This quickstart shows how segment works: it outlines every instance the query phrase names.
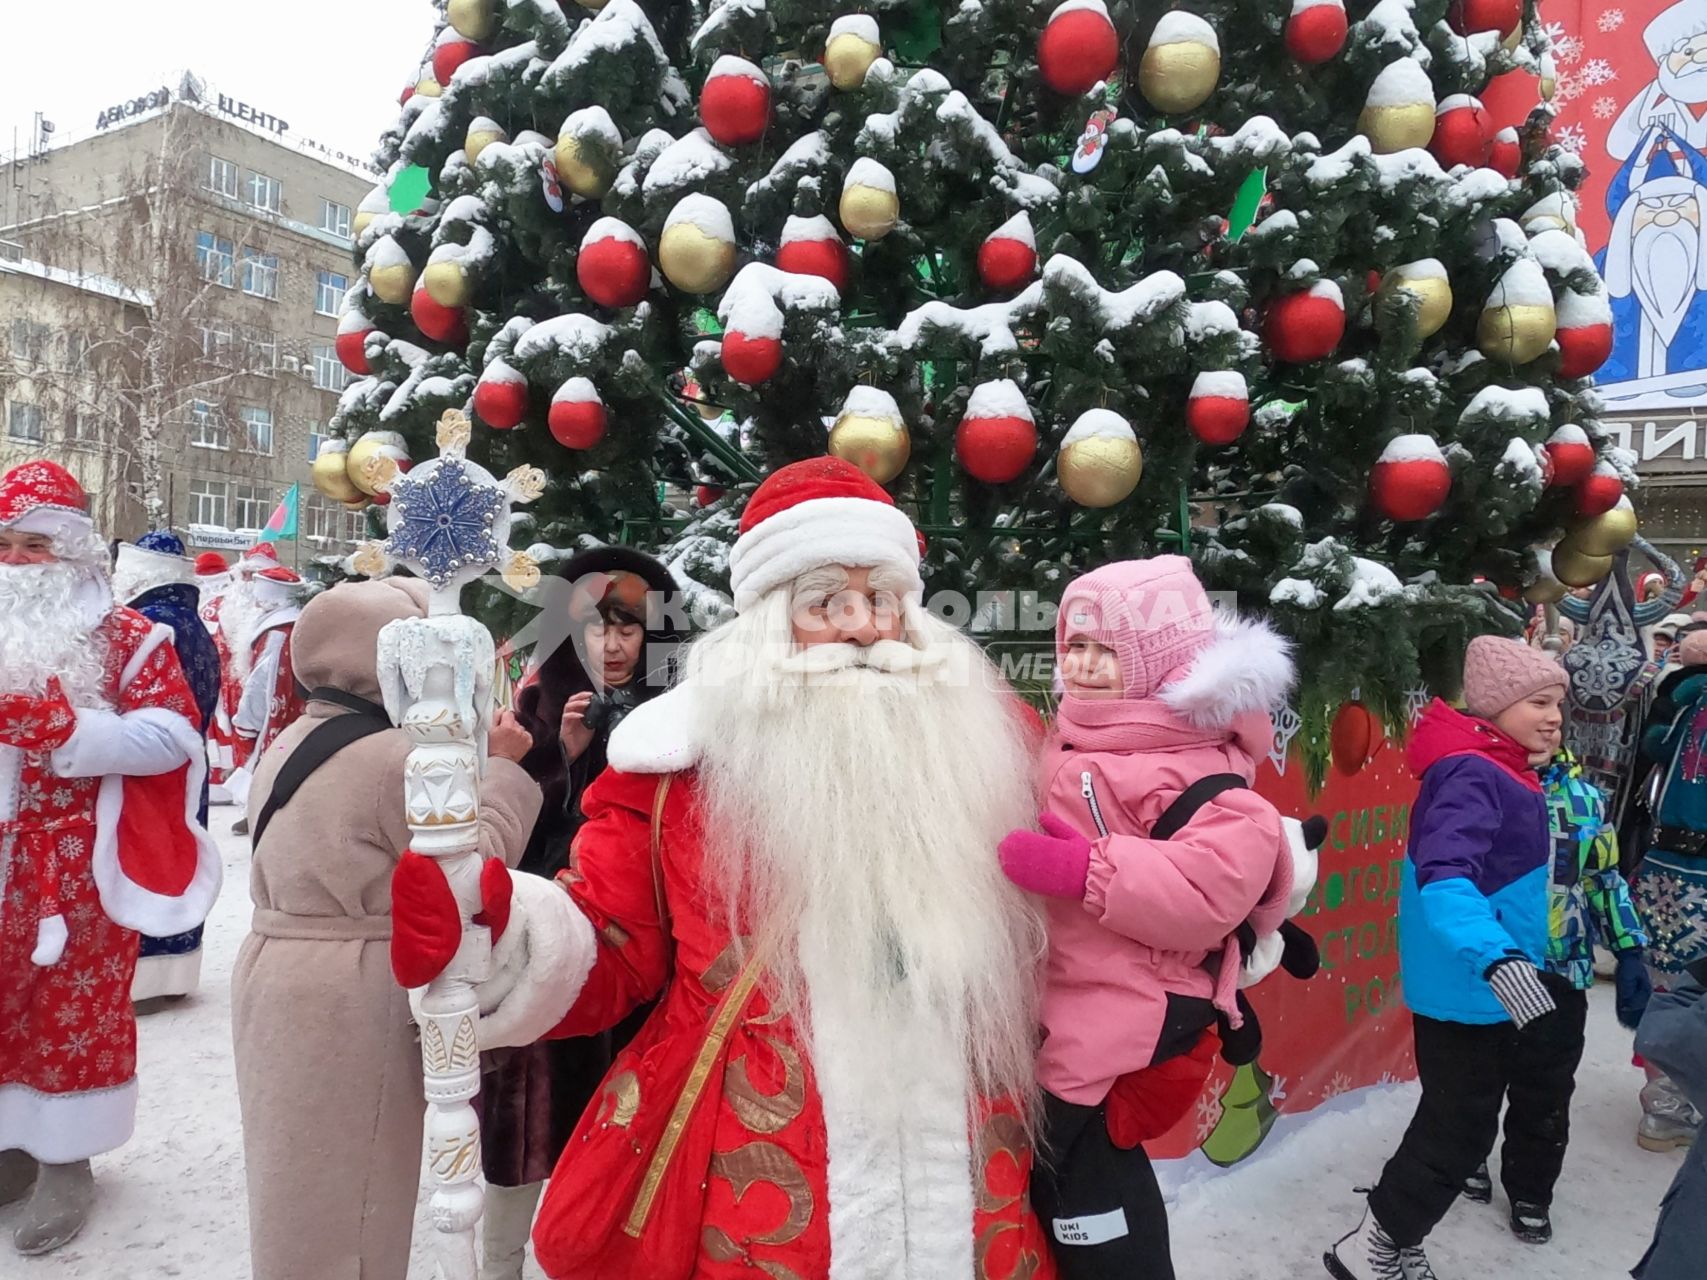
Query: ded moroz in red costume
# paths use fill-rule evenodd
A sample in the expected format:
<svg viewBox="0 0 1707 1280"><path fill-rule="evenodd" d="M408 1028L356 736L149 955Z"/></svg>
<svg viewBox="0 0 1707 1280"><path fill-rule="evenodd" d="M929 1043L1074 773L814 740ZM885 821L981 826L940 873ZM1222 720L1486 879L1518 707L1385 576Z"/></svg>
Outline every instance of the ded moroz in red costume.
<svg viewBox="0 0 1707 1280"><path fill-rule="evenodd" d="M304 586L301 578L290 569L280 567L259 572L252 581L257 608L261 611L249 634L250 672L233 718L233 727L238 738L248 744L248 764L226 783L236 803L245 805L254 765L283 730L302 714L304 706L291 659L291 641L296 621L300 616Z"/></svg>

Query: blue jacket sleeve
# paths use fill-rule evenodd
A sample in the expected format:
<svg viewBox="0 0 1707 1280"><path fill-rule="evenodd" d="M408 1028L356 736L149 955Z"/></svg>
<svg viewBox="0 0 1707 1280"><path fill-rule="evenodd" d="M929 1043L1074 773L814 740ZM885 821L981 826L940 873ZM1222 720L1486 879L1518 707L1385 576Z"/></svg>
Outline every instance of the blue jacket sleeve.
<svg viewBox="0 0 1707 1280"><path fill-rule="evenodd" d="M1498 959L1525 955L1499 921L1478 882L1500 827L1500 810L1495 788L1483 765L1469 759L1438 764L1439 776L1431 779L1434 792L1413 833L1410 852L1415 868L1423 926L1443 940L1478 981Z"/></svg>
<svg viewBox="0 0 1707 1280"><path fill-rule="evenodd" d="M1635 1042L1636 1052L1670 1076L1697 1107L1707 1106L1707 992L1693 980L1686 980L1674 991L1654 993L1642 1021Z"/></svg>

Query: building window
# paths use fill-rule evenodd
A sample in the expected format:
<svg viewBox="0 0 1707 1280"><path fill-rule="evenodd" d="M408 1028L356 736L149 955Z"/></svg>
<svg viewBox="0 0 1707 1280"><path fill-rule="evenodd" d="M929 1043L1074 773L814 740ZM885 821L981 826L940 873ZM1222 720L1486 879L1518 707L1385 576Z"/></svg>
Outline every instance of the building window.
<svg viewBox="0 0 1707 1280"><path fill-rule="evenodd" d="M342 392L347 385L349 374L337 356L335 346L317 344L312 347L312 370L313 384L317 389L333 392Z"/></svg>
<svg viewBox="0 0 1707 1280"><path fill-rule="evenodd" d="M199 232L197 238L197 262L201 278L225 288L233 287L235 252L233 242L208 232Z"/></svg>
<svg viewBox="0 0 1707 1280"><path fill-rule="evenodd" d="M349 206L321 198L320 206L321 210L320 226L322 230L346 239L351 238L352 214Z"/></svg>
<svg viewBox="0 0 1707 1280"><path fill-rule="evenodd" d="M213 404L200 400L193 400L189 408L190 442L193 447L220 449L229 449L229 432L223 416Z"/></svg>
<svg viewBox="0 0 1707 1280"><path fill-rule="evenodd" d="M278 354L277 336L272 330L261 327L246 327L242 330L243 344L243 366L246 371L270 377L276 375Z"/></svg>
<svg viewBox="0 0 1707 1280"><path fill-rule="evenodd" d="M192 480L189 486L188 524L226 528L228 488L226 481Z"/></svg>
<svg viewBox="0 0 1707 1280"><path fill-rule="evenodd" d="M259 209L275 213L280 212L281 206L282 187L279 180L257 172L252 172L249 176L246 193L246 197L249 204Z"/></svg>
<svg viewBox="0 0 1707 1280"><path fill-rule="evenodd" d="M359 511L345 511L345 522L344 541L353 543L367 539L370 535L366 509Z"/></svg>
<svg viewBox="0 0 1707 1280"><path fill-rule="evenodd" d="M308 462L312 464L317 459L320 447L330 437L320 424L310 424L308 440Z"/></svg>
<svg viewBox="0 0 1707 1280"><path fill-rule="evenodd" d="M10 343L13 360L30 368L44 368L51 338L51 331L47 326L24 318L13 318L10 331Z"/></svg>
<svg viewBox="0 0 1707 1280"><path fill-rule="evenodd" d="M44 443L45 435L42 410L36 405L14 401L9 405L7 419L7 432L10 439L32 443Z"/></svg>
<svg viewBox="0 0 1707 1280"><path fill-rule="evenodd" d="M81 449L94 449L100 447L101 419L94 412L79 410L74 413L67 427L67 442L70 447Z"/></svg>
<svg viewBox="0 0 1707 1280"><path fill-rule="evenodd" d="M271 456L273 450L273 416L270 410L254 406L244 406L240 411L240 418L244 426L245 447L250 452Z"/></svg>
<svg viewBox="0 0 1707 1280"><path fill-rule="evenodd" d="M279 260L277 255L264 253L246 246L242 249L242 288L245 293L254 296L274 300L278 299Z"/></svg>
<svg viewBox="0 0 1707 1280"><path fill-rule="evenodd" d="M304 500L302 507L303 534L309 539L330 540L337 538L343 513L342 508L334 509L321 494L309 494Z"/></svg>
<svg viewBox="0 0 1707 1280"><path fill-rule="evenodd" d="M236 485L233 494L233 528L240 530L260 530L270 514L267 492L261 487L246 485Z"/></svg>
<svg viewBox="0 0 1707 1280"><path fill-rule="evenodd" d="M234 344L234 330L229 322L211 319L193 321L203 358L221 366L229 366Z"/></svg>
<svg viewBox="0 0 1707 1280"><path fill-rule="evenodd" d="M210 155L209 160L206 187L213 193L233 199L237 198L239 190L239 168L235 163Z"/></svg>
<svg viewBox="0 0 1707 1280"><path fill-rule="evenodd" d="M84 370L89 360L89 353L94 344L94 339L88 331L79 329L66 329L61 336L64 354L64 366L66 370L75 372Z"/></svg>
<svg viewBox="0 0 1707 1280"><path fill-rule="evenodd" d="M321 270L317 274L316 298L315 309L318 314L330 316L338 315L348 288L348 278L342 274Z"/></svg>

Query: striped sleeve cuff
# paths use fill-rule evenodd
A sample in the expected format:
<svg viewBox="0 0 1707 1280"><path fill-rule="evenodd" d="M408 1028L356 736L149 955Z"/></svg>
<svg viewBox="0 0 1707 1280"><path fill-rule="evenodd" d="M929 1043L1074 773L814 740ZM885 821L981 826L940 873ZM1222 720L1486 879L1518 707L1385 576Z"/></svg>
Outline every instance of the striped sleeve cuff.
<svg viewBox="0 0 1707 1280"><path fill-rule="evenodd" d="M1539 971L1527 960L1514 957L1498 962L1487 971L1486 979L1518 1031L1556 1009L1554 1000L1540 979Z"/></svg>

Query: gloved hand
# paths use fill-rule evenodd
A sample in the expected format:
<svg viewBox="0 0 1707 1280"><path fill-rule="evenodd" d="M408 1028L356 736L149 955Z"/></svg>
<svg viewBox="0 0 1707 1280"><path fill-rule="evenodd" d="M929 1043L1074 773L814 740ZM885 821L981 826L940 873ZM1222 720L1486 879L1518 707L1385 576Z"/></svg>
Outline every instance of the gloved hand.
<svg viewBox="0 0 1707 1280"><path fill-rule="evenodd" d="M1091 841L1062 820L1046 812L1039 820L1045 834L1022 829L1013 831L1001 841L998 853L1004 872L1014 884L1029 893L1071 899L1082 899L1086 890L1092 847Z"/></svg>
<svg viewBox="0 0 1707 1280"><path fill-rule="evenodd" d="M1260 1055L1263 1041L1263 1032L1259 1018L1244 992L1240 991L1236 997L1242 1021L1241 1027L1235 1030L1226 1014L1218 1011L1216 1016L1220 1053L1224 1061L1235 1068L1255 1062Z"/></svg>
<svg viewBox="0 0 1707 1280"><path fill-rule="evenodd" d="M1616 954L1617 967L1615 977L1616 1000L1615 1005L1617 1019L1622 1026L1634 1030L1639 1026L1652 994L1652 987L1641 948L1633 948Z"/></svg>
<svg viewBox="0 0 1707 1280"><path fill-rule="evenodd" d="M57 749L70 739L76 727L76 713L63 691L57 676L49 676L44 695L9 694L0 695L0 743L28 751L43 752Z"/></svg>
<svg viewBox="0 0 1707 1280"><path fill-rule="evenodd" d="M437 860L406 850L395 869L392 880L392 934L390 950L392 970L398 984L406 988L424 987L443 972L459 948L463 930L456 898ZM509 873L501 859L487 858L482 866L480 882L482 910L473 917L475 923L487 925L492 930L492 943L496 946L509 922L512 887Z"/></svg>
<svg viewBox="0 0 1707 1280"><path fill-rule="evenodd" d="M1111 1142L1120 1149L1130 1150L1140 1143L1164 1136L1189 1112L1197 1100L1210 1073L1220 1042L1214 1030L1204 1030L1190 1051L1118 1078L1110 1091L1105 1105L1105 1119Z"/></svg>
<svg viewBox="0 0 1707 1280"><path fill-rule="evenodd" d="M1486 971L1485 978L1515 1027L1520 1032L1530 1028L1541 1019L1556 1012L1556 1004L1541 979L1540 971L1524 957L1514 956L1499 960Z"/></svg>
<svg viewBox="0 0 1707 1280"><path fill-rule="evenodd" d="M1320 968L1320 957L1319 948L1313 936L1291 919L1282 923L1278 931L1284 943L1281 965L1291 977L1301 980L1313 978Z"/></svg>

